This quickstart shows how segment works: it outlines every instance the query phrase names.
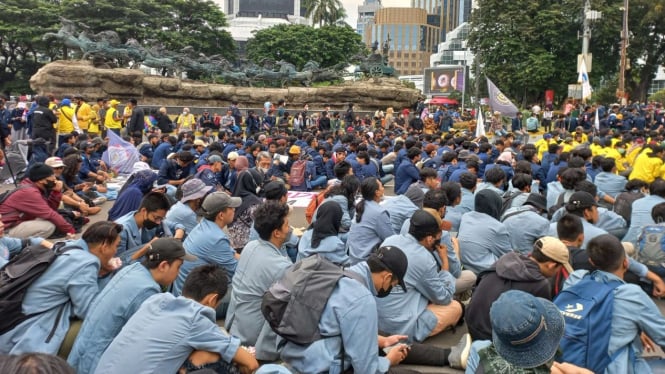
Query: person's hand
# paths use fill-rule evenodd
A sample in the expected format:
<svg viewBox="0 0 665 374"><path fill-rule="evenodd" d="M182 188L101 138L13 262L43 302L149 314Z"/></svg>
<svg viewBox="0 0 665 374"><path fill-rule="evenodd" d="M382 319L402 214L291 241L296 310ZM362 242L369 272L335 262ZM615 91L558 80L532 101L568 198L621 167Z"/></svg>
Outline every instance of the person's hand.
<svg viewBox="0 0 665 374"><path fill-rule="evenodd" d="M110 259L107 265L107 270L114 271L122 267L122 261L119 257L115 257L111 259Z"/></svg>
<svg viewBox="0 0 665 374"><path fill-rule="evenodd" d="M70 233L69 232L66 236L67 241L68 240L72 240L76 238L76 234Z"/></svg>
<svg viewBox="0 0 665 374"><path fill-rule="evenodd" d="M390 362L390 366L396 366L406 358L408 354L409 348L406 344L401 344L394 347L387 353L386 357Z"/></svg>
<svg viewBox="0 0 665 374"><path fill-rule="evenodd" d="M655 343L645 332L641 332L640 337L641 341L645 351L648 352L654 352L656 344Z"/></svg>
<svg viewBox="0 0 665 374"><path fill-rule="evenodd" d="M61 192L63 189L63 182L61 180L57 180L53 189L54 191Z"/></svg>
<svg viewBox="0 0 665 374"><path fill-rule="evenodd" d="M399 343L400 341L404 341L408 339L408 336L404 335L392 335L386 337L382 336L378 336L378 342L379 348L383 348L392 346Z"/></svg>
<svg viewBox="0 0 665 374"><path fill-rule="evenodd" d="M653 281L653 295L656 297L661 297L665 296L665 282L658 275Z"/></svg>
<svg viewBox="0 0 665 374"><path fill-rule="evenodd" d="M572 364L566 363L562 363L554 362L551 368L551 373L554 374L593 374L592 370L585 369Z"/></svg>

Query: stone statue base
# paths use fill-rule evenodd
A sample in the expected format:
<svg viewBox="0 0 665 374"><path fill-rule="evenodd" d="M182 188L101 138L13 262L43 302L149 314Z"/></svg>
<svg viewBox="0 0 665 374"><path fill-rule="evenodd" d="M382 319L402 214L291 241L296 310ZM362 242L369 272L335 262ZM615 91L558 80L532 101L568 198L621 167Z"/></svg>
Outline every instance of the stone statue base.
<svg viewBox="0 0 665 374"><path fill-rule="evenodd" d="M322 108L324 104L329 104L336 110L344 110L347 103L355 103L356 110L371 111L391 107L398 111L415 103L420 95L418 90L406 87L396 78L373 78L364 81L348 82L333 86L321 87L258 88L204 83L160 76L146 75L142 71L124 68L110 69L95 68L90 61L74 60L63 60L50 63L41 68L30 80L30 86L38 94L52 93L57 97L79 93L91 102L99 98L124 100L135 97L141 106L183 106L219 108L228 107L231 101L238 101L242 107L253 108L261 108L266 101L276 102L280 99L286 99L289 108L300 108L307 102L312 109Z"/></svg>

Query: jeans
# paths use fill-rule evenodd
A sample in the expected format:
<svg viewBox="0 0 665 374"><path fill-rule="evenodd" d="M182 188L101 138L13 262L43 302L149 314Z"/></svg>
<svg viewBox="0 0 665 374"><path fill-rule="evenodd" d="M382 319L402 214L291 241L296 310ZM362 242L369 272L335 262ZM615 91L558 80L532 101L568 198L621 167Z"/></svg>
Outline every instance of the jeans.
<svg viewBox="0 0 665 374"><path fill-rule="evenodd" d="M382 169L385 174L393 174L394 168L394 164L384 164L383 166L382 164Z"/></svg>
<svg viewBox="0 0 665 374"><path fill-rule="evenodd" d="M315 189L316 187L325 186L327 183L327 177L323 175L319 176L318 176L310 181L311 189Z"/></svg>
<svg viewBox="0 0 665 374"><path fill-rule="evenodd" d="M388 183L394 179L394 176L390 174L386 174L386 175L380 178L382 185L384 185Z"/></svg>

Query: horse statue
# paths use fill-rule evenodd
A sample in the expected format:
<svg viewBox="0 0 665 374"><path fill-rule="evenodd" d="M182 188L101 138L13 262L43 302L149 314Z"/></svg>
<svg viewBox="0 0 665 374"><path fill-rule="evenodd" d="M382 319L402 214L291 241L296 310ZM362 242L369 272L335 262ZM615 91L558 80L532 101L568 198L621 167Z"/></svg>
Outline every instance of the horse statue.
<svg viewBox="0 0 665 374"><path fill-rule="evenodd" d="M304 86L308 87L311 83L313 74L311 70L307 71L298 72L293 64L290 63L283 60L281 60L275 63L280 67L279 73L282 74L281 83L282 87L285 87L288 83L293 82L298 82Z"/></svg>

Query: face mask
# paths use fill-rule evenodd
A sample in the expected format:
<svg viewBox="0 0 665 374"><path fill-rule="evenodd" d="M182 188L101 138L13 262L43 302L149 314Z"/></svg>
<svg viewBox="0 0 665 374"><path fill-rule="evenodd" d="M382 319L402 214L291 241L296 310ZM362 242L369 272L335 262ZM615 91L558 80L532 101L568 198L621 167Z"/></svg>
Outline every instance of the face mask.
<svg viewBox="0 0 665 374"><path fill-rule="evenodd" d="M56 183L55 181L50 180L46 182L45 187L47 189L53 189L55 187Z"/></svg>
<svg viewBox="0 0 665 374"><path fill-rule="evenodd" d="M381 298L387 297L390 294L393 287L391 284L385 291L382 287L380 290L378 290L376 297Z"/></svg>
<svg viewBox="0 0 665 374"><path fill-rule="evenodd" d="M147 230L151 230L157 227L158 225L159 224L155 222L147 218L146 218L143 223L143 227L147 229Z"/></svg>
<svg viewBox="0 0 665 374"><path fill-rule="evenodd" d="M616 150L620 153L618 154L624 155L626 151L625 149L621 148L620 148Z"/></svg>
<svg viewBox="0 0 665 374"><path fill-rule="evenodd" d="M261 168L260 166L259 170L264 174L267 174L269 170L268 168Z"/></svg>

